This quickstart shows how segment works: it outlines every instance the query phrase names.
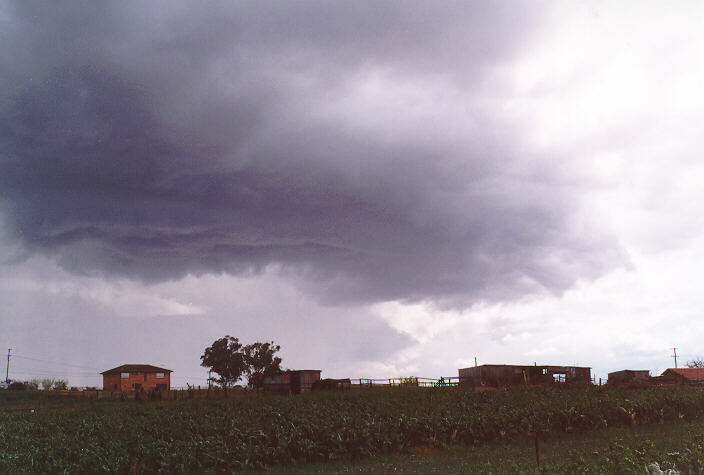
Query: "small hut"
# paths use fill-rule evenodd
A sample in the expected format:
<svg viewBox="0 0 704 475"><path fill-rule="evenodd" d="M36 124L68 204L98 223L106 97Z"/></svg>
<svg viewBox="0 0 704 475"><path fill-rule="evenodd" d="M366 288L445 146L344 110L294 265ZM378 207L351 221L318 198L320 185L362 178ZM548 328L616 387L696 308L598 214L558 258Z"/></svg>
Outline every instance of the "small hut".
<svg viewBox="0 0 704 475"><path fill-rule="evenodd" d="M299 394L309 392L312 388L314 383L320 379L321 370L287 370L274 375L265 377L264 382L264 387L265 391L280 394Z"/></svg>
<svg viewBox="0 0 704 475"><path fill-rule="evenodd" d="M648 370L623 370L619 371L608 373L607 385L621 386L644 385L648 384L650 379L650 375Z"/></svg>

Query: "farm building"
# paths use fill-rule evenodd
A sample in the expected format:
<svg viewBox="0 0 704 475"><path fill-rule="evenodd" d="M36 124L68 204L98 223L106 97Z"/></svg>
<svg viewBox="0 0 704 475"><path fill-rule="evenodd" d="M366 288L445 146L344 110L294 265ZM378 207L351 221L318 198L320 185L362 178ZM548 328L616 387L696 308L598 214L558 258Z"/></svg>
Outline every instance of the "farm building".
<svg viewBox="0 0 704 475"><path fill-rule="evenodd" d="M668 368L660 376L654 379L656 383L663 384L679 384L700 385L704 385L704 368Z"/></svg>
<svg viewBox="0 0 704 475"><path fill-rule="evenodd" d="M622 370L619 371L608 373L608 377L607 384L613 385L648 384L650 377L649 370Z"/></svg>
<svg viewBox="0 0 704 475"><path fill-rule="evenodd" d="M591 383L591 367L564 366L510 365L482 365L468 368L459 369L459 380L461 385L498 387L524 384L532 385L558 383L587 384Z"/></svg>
<svg viewBox="0 0 704 475"><path fill-rule="evenodd" d="M321 370L287 370L274 375L265 377L264 382L264 389L267 391L282 394L298 394L310 391L316 381L320 380Z"/></svg>
<svg viewBox="0 0 704 475"><path fill-rule="evenodd" d="M326 391L334 390L343 391L351 389L351 381L349 378L341 379L337 379L327 378L325 379L320 379L314 382L312 386L312 391L321 390L328 390Z"/></svg>
<svg viewBox="0 0 704 475"><path fill-rule="evenodd" d="M172 370L144 364L125 364L103 372L103 390L108 391L117 391L121 392L138 391L150 392L155 390L166 391L170 390L170 374Z"/></svg>

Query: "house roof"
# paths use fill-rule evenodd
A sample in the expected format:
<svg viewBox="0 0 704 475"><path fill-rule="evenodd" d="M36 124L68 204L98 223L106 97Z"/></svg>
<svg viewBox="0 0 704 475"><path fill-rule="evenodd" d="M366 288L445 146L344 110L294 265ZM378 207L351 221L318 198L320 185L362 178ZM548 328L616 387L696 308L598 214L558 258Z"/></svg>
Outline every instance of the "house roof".
<svg viewBox="0 0 704 475"><path fill-rule="evenodd" d="M154 372L174 372L171 370L151 365L141 364L124 364L118 367L99 373L104 375L112 373L133 372L149 373Z"/></svg>
<svg viewBox="0 0 704 475"><path fill-rule="evenodd" d="M675 373L683 377L688 380L693 381L697 381L704 380L704 368L668 368L663 374L670 372Z"/></svg>

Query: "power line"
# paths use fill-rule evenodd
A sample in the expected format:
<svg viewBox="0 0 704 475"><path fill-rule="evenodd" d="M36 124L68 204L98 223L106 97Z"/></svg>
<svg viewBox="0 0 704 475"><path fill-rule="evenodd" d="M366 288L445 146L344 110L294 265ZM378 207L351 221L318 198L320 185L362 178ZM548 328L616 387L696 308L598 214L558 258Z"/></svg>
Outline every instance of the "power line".
<svg viewBox="0 0 704 475"><path fill-rule="evenodd" d="M13 374L16 375L42 376L47 377L60 377L65 375L65 374L53 372L53 373L44 372L40 371L36 371L32 370L28 371L22 369L18 370L13 370ZM73 376L85 377L89 377L92 375L86 374L70 374ZM93 375L96 377L98 375Z"/></svg>
<svg viewBox="0 0 704 475"><path fill-rule="evenodd" d="M39 373L56 374L68 374L85 376L94 375L99 375L93 372L79 371L75 371L68 369L56 369L56 370L49 368L25 367L21 366L19 367L13 367L13 373L20 371L30 371Z"/></svg>
<svg viewBox="0 0 704 475"><path fill-rule="evenodd" d="M82 365L76 365L62 362L46 360L18 355L12 355L13 357L18 358L52 364L70 367L74 367L79 368L95 370L100 370L103 368L90 367Z"/></svg>

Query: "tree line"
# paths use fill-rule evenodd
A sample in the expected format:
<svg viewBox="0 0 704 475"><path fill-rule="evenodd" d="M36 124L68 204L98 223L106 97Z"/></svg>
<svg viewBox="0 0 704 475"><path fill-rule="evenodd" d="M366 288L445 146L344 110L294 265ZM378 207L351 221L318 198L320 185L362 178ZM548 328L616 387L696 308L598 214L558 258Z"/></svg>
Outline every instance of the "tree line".
<svg viewBox="0 0 704 475"><path fill-rule="evenodd" d="M40 386L44 390L66 390L68 387L68 381L63 379L43 378L45 379L31 379L31 380L22 382L18 381L12 381L7 387L8 389L19 390L38 390Z"/></svg>

